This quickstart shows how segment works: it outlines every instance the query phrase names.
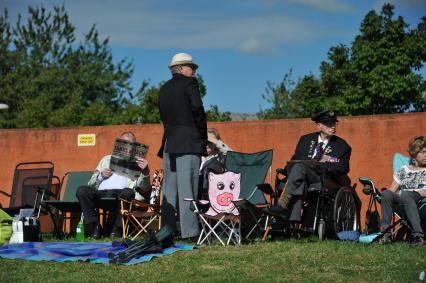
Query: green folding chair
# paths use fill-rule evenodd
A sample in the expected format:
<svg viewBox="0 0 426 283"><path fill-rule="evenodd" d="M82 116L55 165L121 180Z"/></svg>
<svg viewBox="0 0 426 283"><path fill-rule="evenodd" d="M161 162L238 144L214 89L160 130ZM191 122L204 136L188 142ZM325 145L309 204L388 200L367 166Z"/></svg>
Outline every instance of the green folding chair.
<svg viewBox="0 0 426 283"><path fill-rule="evenodd" d="M241 183L240 200L235 204L240 213L241 236L247 240L254 232L260 233L263 228L261 224L265 220L260 210L270 204L261 189L264 185L266 178L269 172L268 182L272 184L272 176L271 167L273 154L272 150L260 151L262 152L250 153L228 152L226 158L226 170L238 173L241 173Z"/></svg>
<svg viewBox="0 0 426 283"><path fill-rule="evenodd" d="M61 238L63 234L65 220L75 218L72 214L81 213L81 207L79 202L76 196L77 189L81 186L87 185L94 171L72 171L67 173L63 176L61 184L62 189L65 185L64 196L62 200L52 200L44 201L43 204L47 205L48 209L56 223L55 231L58 238ZM66 215L69 213L69 216Z"/></svg>

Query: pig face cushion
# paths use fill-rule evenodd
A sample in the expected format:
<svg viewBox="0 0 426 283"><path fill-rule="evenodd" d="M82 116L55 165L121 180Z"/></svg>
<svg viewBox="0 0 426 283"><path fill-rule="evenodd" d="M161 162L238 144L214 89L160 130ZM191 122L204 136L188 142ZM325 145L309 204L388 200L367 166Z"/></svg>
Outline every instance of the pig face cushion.
<svg viewBox="0 0 426 283"><path fill-rule="evenodd" d="M211 215L215 215L219 213L231 213L238 216L238 211L232 201L236 201L239 197L240 191L240 179L241 175L240 173L228 172L221 174L215 174L211 172L209 174L209 189L208 193L209 197L210 205L211 206L207 214Z"/></svg>

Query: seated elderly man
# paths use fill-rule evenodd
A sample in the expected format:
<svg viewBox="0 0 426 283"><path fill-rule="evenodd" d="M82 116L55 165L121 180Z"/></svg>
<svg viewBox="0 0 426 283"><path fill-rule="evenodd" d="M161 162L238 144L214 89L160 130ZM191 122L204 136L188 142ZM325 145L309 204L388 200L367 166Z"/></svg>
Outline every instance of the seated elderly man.
<svg viewBox="0 0 426 283"><path fill-rule="evenodd" d="M111 155L107 155L102 158L98 165L87 186L78 187L76 195L81 205L84 217L84 223L90 238L99 239L102 235L102 228L99 222L99 216L96 207L96 201L103 197L110 197L121 198L129 200L135 198L140 200L149 195L150 189L150 174L147 160L143 158L137 159L137 164L141 171L140 175L135 181L129 178L115 173L110 169L110 163ZM118 211L111 211L110 215L114 219L109 219L113 225L110 236L112 238L119 235L121 224L121 217ZM131 132L123 132L119 138L130 142L135 142L137 137Z"/></svg>
<svg viewBox="0 0 426 283"><path fill-rule="evenodd" d="M333 180L338 180L349 172L349 162L351 154L351 148L346 141L336 135L337 117L334 111L326 110L314 115L312 119L317 125L319 131L302 136L297 144L295 152L290 160L315 160L323 163L328 176ZM321 184L321 171L302 162L299 162L294 164L289 173L287 187L282 193L276 206L264 209L266 213L286 219L297 222L301 221L301 211L303 202L303 198L307 193L308 187L315 187L319 188ZM287 167L283 170L287 172Z"/></svg>

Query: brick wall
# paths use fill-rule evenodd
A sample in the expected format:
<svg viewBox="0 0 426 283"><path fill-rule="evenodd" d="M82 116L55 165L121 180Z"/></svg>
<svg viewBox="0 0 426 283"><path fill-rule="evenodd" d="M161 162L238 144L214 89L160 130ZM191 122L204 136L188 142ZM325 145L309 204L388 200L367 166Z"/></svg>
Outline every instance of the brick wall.
<svg viewBox="0 0 426 283"><path fill-rule="evenodd" d="M161 160L156 155L160 145L163 130L161 125L120 125L118 126L108 126L42 129L0 130L0 189L7 192L11 191L14 168L18 162L41 161L52 161L55 165L55 175L61 177L66 171L85 170L94 170L101 157L111 152L114 140L121 132L130 130L136 134L138 140L149 145L148 159L152 169L161 168ZM346 140L352 146L351 171L349 175L353 183L357 183L357 177L366 176L373 178L379 187L388 186L392 178L392 160L394 152L400 152L405 154L409 138L418 135L426 135L426 113L411 113L407 114L359 116L355 117L341 117L337 134ZM291 157L299 137L303 134L318 130L316 126L310 119L286 119L284 120L225 122L209 123L209 127L214 127L218 129L223 139L233 150L241 152L255 152L267 149L274 149L273 164L273 169L280 167ZM96 134L96 145L83 147L77 146L77 134ZM358 183L357 190L363 204L361 215L365 214L367 199L361 192L361 185ZM8 206L8 199L0 194L0 203L4 206Z"/></svg>

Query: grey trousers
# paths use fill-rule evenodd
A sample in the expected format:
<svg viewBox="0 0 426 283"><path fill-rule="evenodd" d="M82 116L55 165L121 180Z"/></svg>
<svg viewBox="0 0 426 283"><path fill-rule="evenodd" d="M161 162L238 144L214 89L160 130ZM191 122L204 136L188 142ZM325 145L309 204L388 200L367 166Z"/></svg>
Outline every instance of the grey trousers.
<svg viewBox="0 0 426 283"><path fill-rule="evenodd" d="M180 155L170 154L164 152L163 157L164 178L163 183L163 214L162 225L171 228L176 232L176 212L179 207L179 212L181 232L181 237L186 238L198 236L200 232L199 221L197 215L190 210L190 202L183 199L187 198L196 199L198 195L199 167L200 167L200 156L191 154Z"/></svg>
<svg viewBox="0 0 426 283"><path fill-rule="evenodd" d="M410 191L405 191L401 193L401 196L398 194L388 190L382 192L381 206L382 208L382 218L381 223L382 229L388 228L391 224L393 213L394 211L393 206L399 204L403 204L405 213L410 223L412 230L412 236L423 236L423 233L418 209L417 205L418 201L423 198L418 193Z"/></svg>
<svg viewBox="0 0 426 283"><path fill-rule="evenodd" d="M296 163L293 167L288 177L288 183L286 193L292 195L291 205L292 204L290 217L289 220L292 221L301 221L301 212L303 201L303 197L306 195L308 186L312 186L320 188L321 185L320 180L320 174L314 171L314 170L302 163Z"/></svg>

